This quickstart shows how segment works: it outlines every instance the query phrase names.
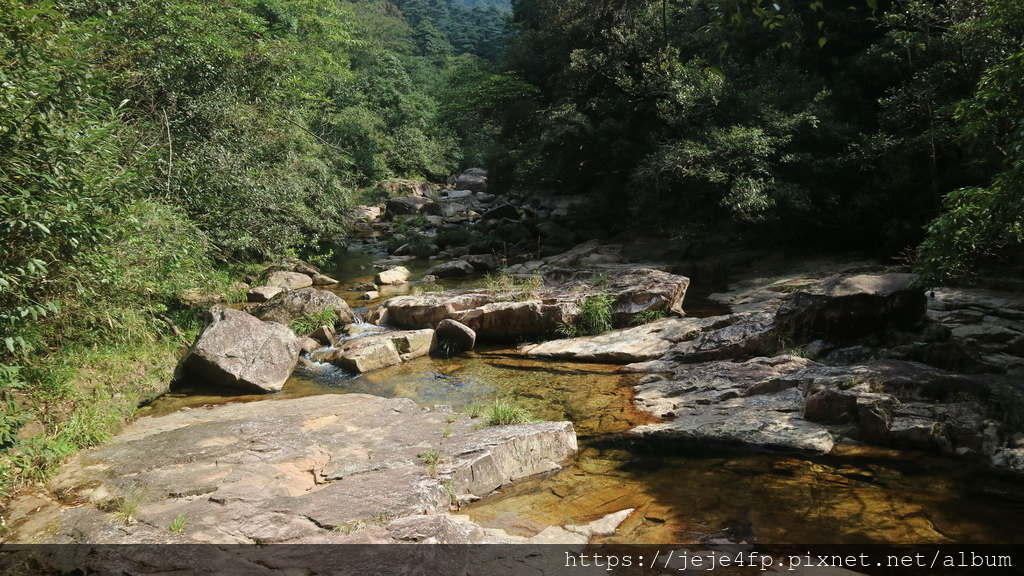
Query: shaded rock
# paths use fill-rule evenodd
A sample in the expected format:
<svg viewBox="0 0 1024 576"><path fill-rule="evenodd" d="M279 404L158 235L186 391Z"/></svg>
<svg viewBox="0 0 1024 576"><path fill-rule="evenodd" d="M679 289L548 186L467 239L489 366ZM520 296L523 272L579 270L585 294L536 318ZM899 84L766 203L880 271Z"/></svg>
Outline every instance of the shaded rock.
<svg viewBox="0 0 1024 576"><path fill-rule="evenodd" d="M460 323L450 319L445 319L439 322L435 330L435 338L439 341L432 346L436 349L440 346L439 342L447 340L453 345L455 349L461 352L471 351L475 346L476 340L476 333L470 328Z"/></svg>
<svg viewBox="0 0 1024 576"><path fill-rule="evenodd" d="M374 284L379 286L386 285L393 285L406 283L411 274L409 270L402 266L394 266L380 272L375 275Z"/></svg>
<svg viewBox="0 0 1024 576"><path fill-rule="evenodd" d="M313 286L312 278L305 274L297 272L277 271L272 273L267 277L266 286L274 287L278 287L284 290L294 290Z"/></svg>
<svg viewBox="0 0 1024 576"><path fill-rule="evenodd" d="M334 310L337 315L337 321L343 324L354 322L354 315L346 302L334 293L313 288L304 288L280 293L266 302L247 308L252 315L262 320L276 322L286 325L304 316L321 314L327 310Z"/></svg>
<svg viewBox="0 0 1024 576"><path fill-rule="evenodd" d="M433 339L433 330L420 330L385 333L360 337L340 342L337 350L328 356L325 360L352 372L363 373L399 364L405 361L428 354L431 350Z"/></svg>
<svg viewBox="0 0 1024 576"><path fill-rule="evenodd" d="M430 268L425 274L432 275L441 278L447 277L462 276L472 274L475 270L474 266L465 260L459 259L436 265Z"/></svg>
<svg viewBox="0 0 1024 576"><path fill-rule="evenodd" d="M247 291L247 301L256 303L265 302L269 300L284 290L284 288L273 286L261 286L257 287L251 288Z"/></svg>
<svg viewBox="0 0 1024 576"><path fill-rule="evenodd" d="M805 402L804 419L813 422L833 424L845 424L857 421L857 394L831 389L827 389L814 393L807 397Z"/></svg>
<svg viewBox="0 0 1024 576"><path fill-rule="evenodd" d="M492 254L470 254L462 256L460 258L468 263L478 272L488 272L498 269L498 262L496 257Z"/></svg>
<svg viewBox="0 0 1024 576"><path fill-rule="evenodd" d="M776 316L776 326L798 343L809 342L821 337L833 342L842 342L862 337L887 328L905 330L911 330L921 323L925 316L927 304L923 288L914 285L915 276L908 274L886 274L877 276L864 275L828 280L803 291L797 291L790 295L779 309Z"/></svg>
<svg viewBox="0 0 1024 576"><path fill-rule="evenodd" d="M541 222L536 225L537 231L542 240L549 243L564 246L572 246L576 236L571 232L560 226L552 222Z"/></svg>
<svg viewBox="0 0 1024 576"><path fill-rule="evenodd" d="M246 313L217 305L211 308L206 314L206 324L197 337L195 342L181 363L181 369L193 377L215 384L249 392L272 392L280 390L296 365L302 344L286 326L272 322L264 322Z"/></svg>
<svg viewBox="0 0 1024 576"><path fill-rule="evenodd" d="M433 203L431 199L418 196L403 196L405 197L392 198L388 200L385 205L385 218L390 220L396 216L405 215L413 215L421 213L426 206Z"/></svg>
<svg viewBox="0 0 1024 576"><path fill-rule="evenodd" d="M454 187L460 190L468 190L477 193L486 191L487 187L487 179L485 170L477 168L472 168L463 172L456 181Z"/></svg>
<svg viewBox="0 0 1024 576"><path fill-rule="evenodd" d="M514 206L510 204L502 204L492 208L481 215L480 219L484 221L489 220L497 220L506 219L515 221L519 219L520 215L518 209ZM526 233L526 237L532 237L528 230Z"/></svg>

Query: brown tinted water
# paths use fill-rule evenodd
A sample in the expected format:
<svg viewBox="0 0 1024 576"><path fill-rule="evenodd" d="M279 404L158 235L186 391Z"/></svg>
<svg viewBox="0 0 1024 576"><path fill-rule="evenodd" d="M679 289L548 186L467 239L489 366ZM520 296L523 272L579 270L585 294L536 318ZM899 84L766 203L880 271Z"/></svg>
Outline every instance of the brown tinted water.
<svg viewBox="0 0 1024 576"><path fill-rule="evenodd" d="M628 437L627 430L652 419L632 406L632 389L636 376L617 373L616 366L537 361L516 356L511 350L491 349L449 358L423 358L358 377L323 363L299 369L279 394L241 397L196 387L159 399L143 413L155 415L220 403L283 399L309 395L359 392L391 397L409 397L423 405L447 404L461 410L504 396L513 396L539 420L572 420L581 439L579 457L560 472L509 486L462 511L481 524L524 535L536 534L547 526L581 524L629 507L636 510L607 542L623 543L693 543L716 537L773 544L856 543L1023 543L1024 499L1019 482L957 459L896 451L845 449L830 457L738 451L727 447L655 444ZM355 306L347 287L373 278L368 261L347 274L339 292ZM707 313L724 313L710 304Z"/></svg>

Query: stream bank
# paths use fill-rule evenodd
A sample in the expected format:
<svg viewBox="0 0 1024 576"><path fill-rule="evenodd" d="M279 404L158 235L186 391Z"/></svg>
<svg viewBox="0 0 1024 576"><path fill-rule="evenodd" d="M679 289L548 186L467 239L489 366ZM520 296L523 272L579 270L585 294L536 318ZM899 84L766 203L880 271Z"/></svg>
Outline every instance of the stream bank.
<svg viewBox="0 0 1024 576"><path fill-rule="evenodd" d="M548 465L543 476L508 486L448 516L443 503L422 510L444 519L445 538L543 537L576 538L574 529L628 510L610 535L588 534L584 540L637 543L704 542L717 539L748 543L1019 542L1013 526L1024 516L1016 479L989 471L988 464L1015 471L1018 439L991 413L993 391L1019 383L1020 301L1010 294L957 290L918 291L898 276L875 284L893 271L877 264L773 258L748 252L725 260L744 264L745 273L700 306L707 314L667 318L597 336L529 344L485 346L449 358L426 355L358 376L315 361L296 371L277 394L247 396L221 390L219 397L180 392L155 404L150 413L176 416L221 403L255 402L261 406L310 395L365 393L414 399L426 420L441 418L431 432L440 442L448 416L494 396L515 395L536 417L572 421L581 449L560 471ZM591 280L641 268L671 275L672 264L630 260L647 242L608 245L597 242L521 266L565 285L565 263L588 261ZM853 306L861 319L889 306L894 316L858 334L831 333L810 316L785 319L789 336L781 339L777 312L802 297L798 311L817 308L824 319L847 313L823 302L849 297L850 278L861 295L872 291L883 305ZM415 294L415 282L399 288L381 303L431 302L434 311L471 293L481 277L477 271L451 281L453 291ZM345 523L312 522L328 538L392 538L395 517L370 518L350 534L335 529ZM366 266L328 290L344 297L358 314L363 300L350 298L377 275L373 266ZM161 523L173 520L171 504L142 502L140 516L154 513L143 532L155 537L178 538ZM252 436L250 458L261 461L277 432L264 431ZM417 469L417 482L431 480L426 461L406 455L402 463ZM179 505L210 501L212 490L171 497ZM66 484L75 503L82 488L98 481L78 478ZM116 499L129 496L131 486L103 479ZM409 259L412 280L431 263ZM112 529L117 523L96 509L91 514ZM191 456L170 465L190 466L203 459ZM55 533L40 522L38 537L51 538ZM236 522L243 541L252 522ZM541 305L554 305L558 298L539 297ZM209 532L203 541L218 541L223 535ZM434 324L442 317L429 317L414 320ZM125 529L117 528L112 537L127 538ZM274 515L291 513L274 503ZM575 291L579 302L590 288ZM186 534L205 534L195 525ZM399 262L378 262L384 269Z"/></svg>

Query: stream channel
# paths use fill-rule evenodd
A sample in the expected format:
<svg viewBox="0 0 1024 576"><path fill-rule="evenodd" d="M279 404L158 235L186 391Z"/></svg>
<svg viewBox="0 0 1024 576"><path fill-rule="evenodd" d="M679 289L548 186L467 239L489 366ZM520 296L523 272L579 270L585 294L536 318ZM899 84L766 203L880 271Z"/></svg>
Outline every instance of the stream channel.
<svg viewBox="0 0 1024 576"><path fill-rule="evenodd" d="M164 415L182 408L229 402L266 401L310 395L359 392L388 397L407 397L425 406L448 404L460 411L510 394L537 419L573 421L581 446L576 460L556 473L518 483L460 510L480 524L529 537L548 526L582 524L623 509L637 509L613 536L596 537L595 542L656 544L705 542L714 539L770 544L1017 544L1024 543L1024 500L1019 479L1000 475L984 466L938 455L841 445L829 456L773 453L716 446L654 444L628 435L630 428L652 421L651 415L633 409L633 386L640 376L616 372L618 366L540 361L519 356L511 349L479 348L475 351L448 358L423 357L395 367L357 376L325 363L299 367L280 393L264 396L219 396L207 389L186 389L164 396L142 411L142 415ZM380 255L348 254L328 273L342 282L334 290L356 309L378 303L397 292L381 294L382 300L360 301L352 288L373 279L372 260ZM704 316L728 313L700 296L700 286L692 287L683 306L689 315ZM442 283L446 289L482 284L479 278ZM425 260L404 263L418 279L427 265Z"/></svg>

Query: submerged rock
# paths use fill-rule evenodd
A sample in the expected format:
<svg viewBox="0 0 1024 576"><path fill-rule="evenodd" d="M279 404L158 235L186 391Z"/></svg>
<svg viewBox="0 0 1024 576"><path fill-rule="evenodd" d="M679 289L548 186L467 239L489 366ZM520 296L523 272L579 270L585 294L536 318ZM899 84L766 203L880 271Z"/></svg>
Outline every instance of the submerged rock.
<svg viewBox="0 0 1024 576"><path fill-rule="evenodd" d="M244 312L217 305L209 310L206 317L206 325L199 334L180 366L183 371L193 377L218 385L245 391L262 393L279 391L295 367L302 344L292 331L283 325L273 322L264 322Z"/></svg>

